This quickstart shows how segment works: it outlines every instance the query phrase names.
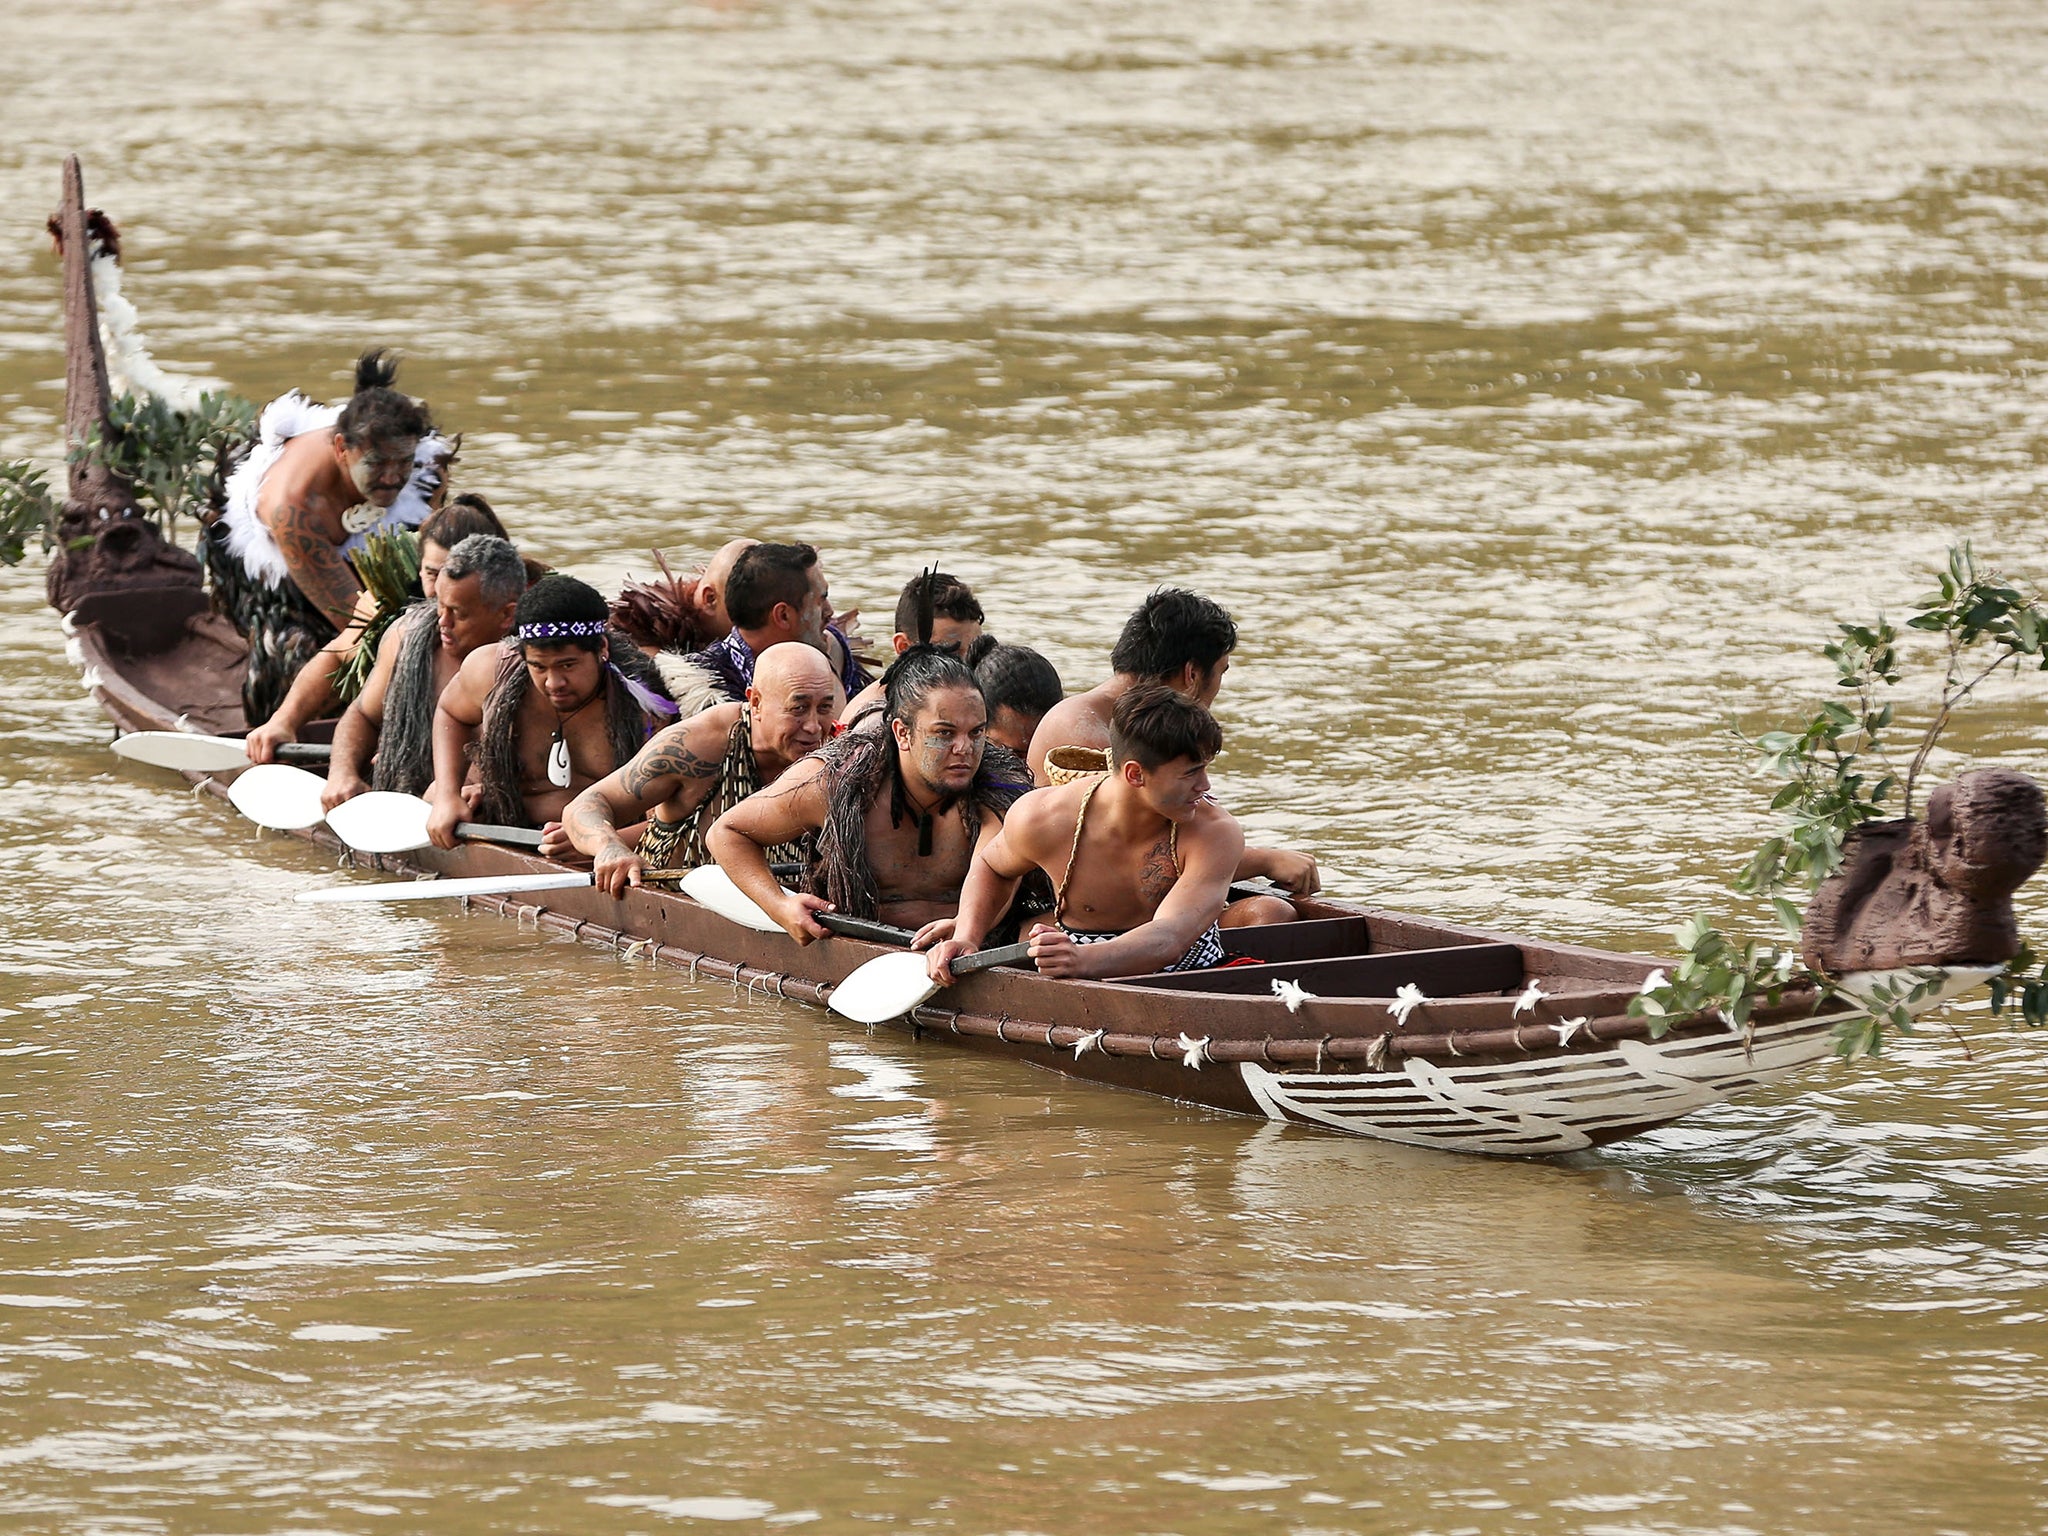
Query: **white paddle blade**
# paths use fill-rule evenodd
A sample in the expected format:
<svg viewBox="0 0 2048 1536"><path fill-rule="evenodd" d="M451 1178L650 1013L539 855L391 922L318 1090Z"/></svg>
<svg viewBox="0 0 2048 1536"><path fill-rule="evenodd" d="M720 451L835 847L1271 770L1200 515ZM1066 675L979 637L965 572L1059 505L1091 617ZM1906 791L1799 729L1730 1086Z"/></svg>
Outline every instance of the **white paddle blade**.
<svg viewBox="0 0 2048 1536"><path fill-rule="evenodd" d="M379 885L350 885L300 892L294 900L304 904L380 903L504 894L591 886L591 874L564 873L515 876L488 876Z"/></svg>
<svg viewBox="0 0 2048 1536"><path fill-rule="evenodd" d="M865 962L834 988L827 1003L830 1010L861 1024L877 1024L900 1016L928 1000L939 988L929 977L925 954L900 950Z"/></svg>
<svg viewBox="0 0 2048 1536"><path fill-rule="evenodd" d="M152 732L131 733L118 737L112 744L112 751L122 758L154 767L196 772L223 772L250 766L243 743L238 739L181 732Z"/></svg>
<svg viewBox="0 0 2048 1536"><path fill-rule="evenodd" d="M418 796L389 792L370 791L347 800L327 815L328 827L353 850L376 854L400 853L430 846L427 825L430 808L427 802Z"/></svg>
<svg viewBox="0 0 2048 1536"><path fill-rule="evenodd" d="M782 932L781 925L770 917L714 863L690 870L680 882L680 889L701 905L738 924L760 932Z"/></svg>
<svg viewBox="0 0 2048 1536"><path fill-rule="evenodd" d="M321 798L325 785L324 779L305 770L281 764L265 764L252 767L237 777L229 789L229 800L245 817L268 829L295 830L315 826L325 818Z"/></svg>

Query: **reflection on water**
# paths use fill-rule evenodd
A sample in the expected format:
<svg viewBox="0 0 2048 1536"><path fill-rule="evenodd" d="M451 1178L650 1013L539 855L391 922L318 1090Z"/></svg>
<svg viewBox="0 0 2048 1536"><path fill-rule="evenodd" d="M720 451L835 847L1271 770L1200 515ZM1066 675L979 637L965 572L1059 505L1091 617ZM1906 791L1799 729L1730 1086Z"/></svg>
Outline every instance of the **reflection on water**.
<svg viewBox="0 0 2048 1536"><path fill-rule="evenodd" d="M1897 602L1952 537L2034 566L2048 210L2038 17L2001 6L1184 6L475 3L66 7L11 7L0 178L0 455L51 453L61 396L53 268L35 233L68 149L128 234L130 285L162 360L261 397L294 383L334 391L360 345L389 342L465 447L464 470L538 553L603 582L742 531L814 538L840 593L883 620L901 579L934 555L978 585L995 629L1090 679L1129 605L1162 579L1219 595L1246 633L1227 692L1224 791L1261 831L1318 848L1338 892L1500 927L1661 950L1765 824L1721 730L1778 716L1827 682L1814 648L1830 622ZM1279 1131L1104 1092L613 960L485 918L353 911L319 920L285 900L321 861L108 758L27 570L0 578L0 835L15 885L1 988L0 1507L23 1529L648 1530L715 1524L1101 1531L2025 1529L2038 1524L2048 1223L2038 1047L1964 1008L1872 1070L1822 1072L1622 1148L1525 1168ZM2038 691L1998 690L1956 745L2044 771Z"/></svg>

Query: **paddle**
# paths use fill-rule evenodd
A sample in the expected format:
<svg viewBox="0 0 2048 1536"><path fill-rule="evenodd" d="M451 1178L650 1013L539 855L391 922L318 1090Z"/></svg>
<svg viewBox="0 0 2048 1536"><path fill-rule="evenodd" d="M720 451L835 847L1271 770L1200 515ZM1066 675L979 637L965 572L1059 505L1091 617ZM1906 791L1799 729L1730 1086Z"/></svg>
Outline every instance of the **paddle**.
<svg viewBox="0 0 2048 1536"><path fill-rule="evenodd" d="M862 1024L879 1024L913 1010L938 992L940 984L930 979L925 953L907 951L874 958L856 969L834 988L828 1002L829 1009ZM1030 958L1030 944L1020 943L979 951L953 960L949 969L957 977Z"/></svg>
<svg viewBox="0 0 2048 1536"><path fill-rule="evenodd" d="M392 854L429 847L427 822L431 809L427 801L417 796L390 792L370 791L347 800L326 815L329 828L353 850L376 854ZM455 828L457 838L539 848L542 836L538 830L497 825L464 822Z"/></svg>
<svg viewBox="0 0 2048 1536"><path fill-rule="evenodd" d="M593 882L590 873L567 873L477 877L392 884L342 886L299 892L294 899L304 904L374 903L516 893L588 886Z"/></svg>
<svg viewBox="0 0 2048 1536"><path fill-rule="evenodd" d="M555 873L470 877L377 885L341 886L297 893L295 901L307 904L356 904L519 893L529 891L589 887L594 881L590 872ZM860 936L899 935L909 938L908 931L827 915L862 931ZM649 879L683 879L696 872L656 867L645 872ZM770 866L782 873L791 867ZM517 831L522 829L490 829Z"/></svg>
<svg viewBox="0 0 2048 1536"><path fill-rule="evenodd" d="M299 830L317 825L326 815L320 799L326 786L323 778L299 768L274 763L247 767L229 787L228 798L238 811L261 826L277 830Z"/></svg>
<svg viewBox="0 0 2048 1536"><path fill-rule="evenodd" d="M193 772L226 772L251 766L242 739L183 732L131 732L116 738L111 747L116 756L150 766ZM331 758L331 747L324 744L287 743L277 748L276 759L285 763L325 763Z"/></svg>
<svg viewBox="0 0 2048 1536"><path fill-rule="evenodd" d="M715 864L706 864L690 871L680 882L681 891L703 906L735 923L759 932L783 932L782 927L732 881L722 868Z"/></svg>
<svg viewBox="0 0 2048 1536"><path fill-rule="evenodd" d="M924 955L908 951L867 961L834 988L828 1007L861 1023L878 1023L901 1015L930 998L939 988L928 976ZM780 932L781 928L715 864L693 870L680 882L683 891L701 904L739 924L761 932ZM827 912L816 912L813 919L835 934L907 946L915 934L910 930ZM979 952L954 961L951 968L956 976L1028 958L1029 944L1017 944Z"/></svg>

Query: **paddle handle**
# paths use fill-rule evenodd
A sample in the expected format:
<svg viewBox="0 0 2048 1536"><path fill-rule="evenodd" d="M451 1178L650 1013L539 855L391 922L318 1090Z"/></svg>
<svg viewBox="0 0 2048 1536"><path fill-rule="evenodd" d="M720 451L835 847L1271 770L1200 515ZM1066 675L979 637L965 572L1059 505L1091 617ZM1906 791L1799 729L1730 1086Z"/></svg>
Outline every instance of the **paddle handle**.
<svg viewBox="0 0 2048 1536"><path fill-rule="evenodd" d="M289 764L309 764L316 763L324 765L331 761L332 745L320 743L284 743L275 749L275 760Z"/></svg>
<svg viewBox="0 0 2048 1536"><path fill-rule="evenodd" d="M839 935L899 946L907 946L915 936L914 931L894 926L843 915L835 912L813 912L813 918L830 932Z"/></svg>
<svg viewBox="0 0 2048 1536"><path fill-rule="evenodd" d="M916 935L912 930L846 916L833 912L817 912L812 916L833 934L906 947ZM980 951L952 961L951 969L956 976L1015 962L1029 957L1029 943L1019 943Z"/></svg>
<svg viewBox="0 0 2048 1536"><path fill-rule="evenodd" d="M461 839L501 843L538 849L543 837L540 830L492 824L465 823L457 824L455 835Z"/></svg>
<svg viewBox="0 0 2048 1536"><path fill-rule="evenodd" d="M1030 955L1030 943L1023 942L980 951L954 959L949 968L956 977L1028 959Z"/></svg>

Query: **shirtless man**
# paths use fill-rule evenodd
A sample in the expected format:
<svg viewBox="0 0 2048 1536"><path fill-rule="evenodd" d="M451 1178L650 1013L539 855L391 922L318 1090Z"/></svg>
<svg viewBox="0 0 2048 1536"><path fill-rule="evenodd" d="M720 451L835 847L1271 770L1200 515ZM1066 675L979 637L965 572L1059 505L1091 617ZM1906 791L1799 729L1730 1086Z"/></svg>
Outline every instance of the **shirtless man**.
<svg viewBox="0 0 2048 1536"><path fill-rule="evenodd" d="M1100 749L1108 746L1110 721L1117 700L1134 687L1147 683L1166 685L1207 709L1218 696L1238 638L1235 623L1219 604L1185 589L1161 588L1150 595L1128 619L1111 656L1112 676L1092 690L1063 700L1044 716L1033 735L1028 758L1036 783L1047 783L1046 758L1055 747L1069 745ZM1288 850L1248 847L1236 875L1239 879L1267 878L1299 897L1321 890L1315 858ZM1279 898L1251 897L1232 904L1225 927L1293 920L1295 910Z"/></svg>
<svg viewBox="0 0 2048 1536"><path fill-rule="evenodd" d="M512 637L501 644L481 646L465 659L439 700L433 731L434 774L428 832L436 847L455 847L455 825L465 820L550 828L541 852L549 856L570 846L554 823L572 798L639 752L660 719L674 712L646 655L607 626L609 606L600 593L574 577L552 572L530 585L516 607Z"/></svg>
<svg viewBox="0 0 2048 1536"><path fill-rule="evenodd" d="M706 843L725 873L801 944L826 934L813 914L831 910L913 928L954 912L976 843L998 827L1006 807L1027 786L1022 766L1001 749L985 750L986 709L972 674L959 659L925 647L912 647L884 674L887 732L849 732L787 771L777 783L720 816ZM786 892L770 872L768 850L809 838L816 837L808 891Z"/></svg>
<svg viewBox="0 0 2048 1536"><path fill-rule="evenodd" d="M891 642L893 655L900 656L913 644L929 644L965 660L970 647L981 637L986 615L966 583L947 573L931 570L911 579L902 590L895 608L895 628ZM850 698L844 717L851 723L881 704L882 691L879 680Z"/></svg>
<svg viewBox="0 0 2048 1536"><path fill-rule="evenodd" d="M344 408L318 405L294 391L269 404L260 417L258 443L224 486L225 509L206 544L216 592L250 642L250 661L244 687L244 712L253 724L269 719L299 670L349 622L360 585L345 560L374 532L419 525L440 495L451 446L436 434L426 406L393 388L397 368L384 351L369 351L356 363L355 392Z"/></svg>
<svg viewBox="0 0 2048 1536"><path fill-rule="evenodd" d="M1207 765L1221 747L1222 731L1205 706L1162 684L1147 682L1120 693L1111 718L1108 773L1030 792L1012 807L1001 828L977 850L955 921L931 923L919 933L914 946L930 948L929 971L935 982L951 984L950 961L979 949L1013 901L1021 879L1036 868L1052 880L1057 897L1053 914L1027 934L1036 968L1047 976L1105 978L1207 968L1224 960L1218 924L1245 844L1240 826L1208 794Z"/></svg>
<svg viewBox="0 0 2048 1536"><path fill-rule="evenodd" d="M249 732L244 742L252 763L274 762L278 746L298 741L300 733L309 723L333 714L342 704L334 686L337 676L353 660L358 642L378 614L377 600L368 591L360 592L350 622L295 677L285 698L268 720ZM490 504L477 494L457 495L419 525L419 585L425 605L434 604L440 571L454 546L475 532L508 538Z"/></svg>
<svg viewBox="0 0 2048 1536"><path fill-rule="evenodd" d="M831 737L839 689L824 656L808 645L784 642L761 653L745 704L723 704L663 729L627 764L579 795L562 815L563 827L578 851L594 858L595 886L615 896L642 883L646 868L688 869L710 862L705 835L724 812L780 778L789 767ZM795 845L769 850L772 862L801 862L808 850ZM645 819L648 825L634 848L627 847L617 829Z"/></svg>
<svg viewBox="0 0 2048 1536"><path fill-rule="evenodd" d="M369 789L418 795L434 780L432 729L438 700L465 658L480 647L500 641L510 632L518 602L526 587L526 567L514 546L503 539L480 533L464 539L437 562L435 599L416 606L386 630L361 695L348 708L337 727L323 804L328 810Z"/></svg>

